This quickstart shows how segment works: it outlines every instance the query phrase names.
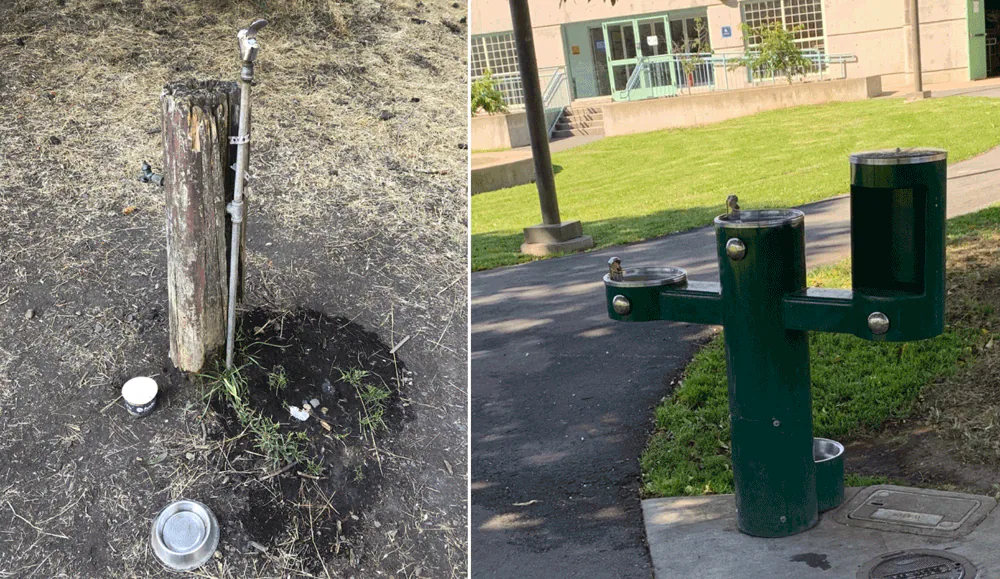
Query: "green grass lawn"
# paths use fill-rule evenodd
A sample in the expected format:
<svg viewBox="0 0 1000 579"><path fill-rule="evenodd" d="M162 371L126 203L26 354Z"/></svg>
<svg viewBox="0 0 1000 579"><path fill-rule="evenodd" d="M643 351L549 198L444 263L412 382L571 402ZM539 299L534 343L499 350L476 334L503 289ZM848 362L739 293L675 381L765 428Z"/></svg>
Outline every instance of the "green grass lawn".
<svg viewBox="0 0 1000 579"><path fill-rule="evenodd" d="M849 153L874 148L918 146L940 147L949 151L949 163L966 159L1000 144L1000 99L977 97L950 97L907 103L900 99L883 99L793 108L768 112L708 126L610 138L552 155L562 219L582 221L597 248L647 239L708 224L714 216L722 212L726 195L736 192L743 208L791 207L849 192ZM541 222L535 184L521 186L472 196L472 264L475 271L532 260L518 252L523 228Z"/></svg>
<svg viewBox="0 0 1000 579"><path fill-rule="evenodd" d="M954 374L960 367L973 361L981 345L992 336L985 328L994 327L998 320L996 305L974 291L981 279L981 266L959 266L949 257L949 290L945 333L933 339L906 343L873 343L848 335L810 332L810 347L814 426L814 435L844 441L876 433L887 421L908 417L918 396L926 385ZM729 452L730 433L725 359L721 334L699 351L685 371L685 376L672 395L655 409L655 431L641 459L643 475L643 493L647 496L669 496L732 492L732 473ZM1000 208L996 207L949 221L949 255L967 252L972 245L994 247L1000 233ZM850 287L850 265L846 263L814 270L809 275L809 285L825 287ZM880 479L855 475L848 477L848 484L867 484Z"/></svg>

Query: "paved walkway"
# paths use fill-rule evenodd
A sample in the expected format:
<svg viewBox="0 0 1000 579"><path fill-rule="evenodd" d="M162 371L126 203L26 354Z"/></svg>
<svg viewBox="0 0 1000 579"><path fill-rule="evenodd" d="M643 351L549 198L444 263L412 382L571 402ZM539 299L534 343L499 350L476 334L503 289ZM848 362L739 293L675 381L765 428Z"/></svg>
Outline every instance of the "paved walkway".
<svg viewBox="0 0 1000 579"><path fill-rule="evenodd" d="M666 394L671 378L684 368L699 341L711 334L708 328L681 323L613 324L606 316L602 278L609 256L620 256L626 266L666 264L684 267L695 281L718 279L713 230L709 227L637 244L472 274L472 532L473 576L477 578L648 578L652 576L642 523L638 490L639 457L649 433L652 407ZM1000 150L949 167L948 216L968 213L1000 201ZM849 253L849 199L843 196L806 206L807 263L810 267L836 261Z"/></svg>
<svg viewBox="0 0 1000 579"><path fill-rule="evenodd" d="M473 169L489 166L497 165L532 157L532 151L530 145L501 151L489 152L472 152L471 157L471 165ZM555 153L600 140L604 136L584 135L550 141L550 152Z"/></svg>

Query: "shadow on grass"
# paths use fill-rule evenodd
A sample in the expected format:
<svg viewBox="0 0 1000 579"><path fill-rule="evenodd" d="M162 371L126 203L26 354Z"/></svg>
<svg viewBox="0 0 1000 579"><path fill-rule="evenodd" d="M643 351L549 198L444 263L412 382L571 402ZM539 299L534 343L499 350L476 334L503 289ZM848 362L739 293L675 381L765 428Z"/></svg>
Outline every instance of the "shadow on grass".
<svg viewBox="0 0 1000 579"><path fill-rule="evenodd" d="M716 216L724 211L721 204L717 206L662 211L648 215L583 222L584 234L594 238L594 249L637 242L709 225ZM472 234L472 270L478 271L543 259L520 253L520 245L524 241L522 232L503 231ZM571 215L563 219L572 219Z"/></svg>

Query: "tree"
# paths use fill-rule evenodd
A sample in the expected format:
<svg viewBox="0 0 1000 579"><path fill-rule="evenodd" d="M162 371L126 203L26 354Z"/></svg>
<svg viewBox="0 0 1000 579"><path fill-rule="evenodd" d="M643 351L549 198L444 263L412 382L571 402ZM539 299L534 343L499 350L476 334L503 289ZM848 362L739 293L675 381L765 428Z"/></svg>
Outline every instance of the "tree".
<svg viewBox="0 0 1000 579"><path fill-rule="evenodd" d="M756 38L754 45L755 52L749 53L738 63L752 70L764 70L773 74L784 74L791 85L794 74L804 75L813 62L804 56L799 46L794 40L794 32L802 29L801 25L791 29L786 29L779 20L757 27L751 27L744 23L742 27L745 38Z"/></svg>
<svg viewBox="0 0 1000 579"><path fill-rule="evenodd" d="M504 101L502 92L495 87L493 82L491 70L486 69L481 77L473 82L471 88L471 110L474 115L481 109L488 114L505 113L509 111Z"/></svg>
<svg viewBox="0 0 1000 579"><path fill-rule="evenodd" d="M674 44L673 52L684 55L678 59L687 80L688 90L690 95L694 82L694 74L698 65L704 61L701 55L704 49L704 41L707 37L705 24L701 18L697 18L693 21L696 33L696 38L690 39L685 43L683 40L672 43Z"/></svg>

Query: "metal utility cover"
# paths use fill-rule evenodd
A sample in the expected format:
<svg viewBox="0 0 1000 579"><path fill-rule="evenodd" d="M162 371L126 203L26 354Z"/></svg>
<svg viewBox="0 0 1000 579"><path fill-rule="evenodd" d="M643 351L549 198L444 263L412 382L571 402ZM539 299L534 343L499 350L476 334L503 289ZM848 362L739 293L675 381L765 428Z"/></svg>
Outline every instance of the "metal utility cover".
<svg viewBox="0 0 1000 579"><path fill-rule="evenodd" d="M864 564L857 574L857 579L972 579L977 576L977 569L969 560L953 553L937 550L905 550L882 555Z"/></svg>
<svg viewBox="0 0 1000 579"><path fill-rule="evenodd" d="M960 537L969 533L983 520L996 505L996 501L991 497L925 489L912 488L889 485L878 485L865 488L836 512L835 520L842 524L888 531L949 538Z"/></svg>

